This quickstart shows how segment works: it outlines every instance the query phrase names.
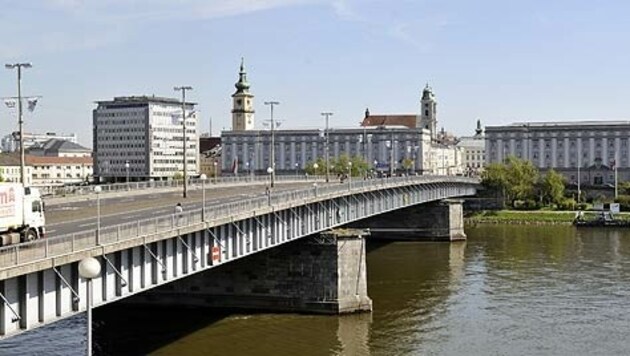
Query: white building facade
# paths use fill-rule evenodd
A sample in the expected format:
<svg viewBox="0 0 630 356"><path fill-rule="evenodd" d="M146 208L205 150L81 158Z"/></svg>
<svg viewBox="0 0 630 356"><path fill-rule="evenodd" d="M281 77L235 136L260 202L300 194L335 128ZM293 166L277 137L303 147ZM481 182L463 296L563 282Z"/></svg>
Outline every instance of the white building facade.
<svg viewBox="0 0 630 356"><path fill-rule="evenodd" d="M83 183L91 181L93 176L93 161L91 157L65 157L43 156L30 156L26 156L26 161L32 172L32 184L35 186L51 186Z"/></svg>
<svg viewBox="0 0 630 356"><path fill-rule="evenodd" d="M485 165L486 158L485 155L485 139L481 125L481 123L478 119L477 123L477 127L473 136L466 136L460 137L456 146L462 149L462 165L464 170L464 174L470 176L477 176L482 172Z"/></svg>
<svg viewBox="0 0 630 356"><path fill-rule="evenodd" d="M364 127L342 129L330 128L328 141L329 157L334 158L344 155L351 157L359 156L373 169L385 172L404 172L408 169L403 167L403 162L406 158L414 162L409 170L422 173L427 162L426 151L430 146L430 136L428 130L418 129L410 129L406 127ZM243 174L265 174L268 167L270 167L271 135L270 130L253 130L249 131L222 131L222 156L221 169L226 172L239 172ZM274 132L275 140L275 167L277 174L292 174L303 171L309 164L325 156L325 131L318 129L308 130L278 130Z"/></svg>
<svg viewBox="0 0 630 356"><path fill-rule="evenodd" d="M567 182L575 184L579 173L582 184L597 185L614 184L614 167L618 169L618 180L623 181L630 180L630 121L580 121L572 122L516 123L505 126L494 126L486 127L485 137L486 157L486 163L492 163L501 162L510 155L530 161L542 171L553 169L564 174Z"/></svg>
<svg viewBox="0 0 630 356"><path fill-rule="evenodd" d="M123 181L127 179L134 181L153 179L160 180L170 179L183 174L184 164L183 154L184 150L184 139L181 101L175 99L144 96L137 97L118 97L111 101L100 101L97 108L93 111L93 129L94 175L100 181ZM189 177L199 173L199 139L197 114L194 110L195 103L186 102L185 106L186 128L186 166Z"/></svg>

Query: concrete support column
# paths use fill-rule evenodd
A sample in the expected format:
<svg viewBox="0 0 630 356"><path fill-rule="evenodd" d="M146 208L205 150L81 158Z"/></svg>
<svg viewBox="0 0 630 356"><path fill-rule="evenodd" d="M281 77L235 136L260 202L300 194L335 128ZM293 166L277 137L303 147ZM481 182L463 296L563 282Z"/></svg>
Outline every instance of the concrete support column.
<svg viewBox="0 0 630 356"><path fill-rule="evenodd" d="M437 202L414 206L404 209L397 210L368 219L350 224L350 226L358 228L369 228L371 235L375 238L391 240L423 240L454 241L465 240L463 212L463 200L455 199L450 199Z"/></svg>
<svg viewBox="0 0 630 356"><path fill-rule="evenodd" d="M367 296L366 252L364 236L368 231L347 229L333 231L310 238L303 238L202 273L171 283L172 289L155 289L129 299L129 303L141 304L178 305L291 312L330 314L338 314L368 311L372 311L372 300Z"/></svg>

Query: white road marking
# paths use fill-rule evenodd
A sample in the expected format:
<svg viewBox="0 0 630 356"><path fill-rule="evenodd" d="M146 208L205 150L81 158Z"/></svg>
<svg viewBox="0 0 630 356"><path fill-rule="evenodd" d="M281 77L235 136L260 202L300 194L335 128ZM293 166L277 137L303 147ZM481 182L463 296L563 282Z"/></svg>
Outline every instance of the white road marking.
<svg viewBox="0 0 630 356"><path fill-rule="evenodd" d="M91 226L96 224L94 223L85 223L87 224L83 224L77 225L80 227L86 227Z"/></svg>

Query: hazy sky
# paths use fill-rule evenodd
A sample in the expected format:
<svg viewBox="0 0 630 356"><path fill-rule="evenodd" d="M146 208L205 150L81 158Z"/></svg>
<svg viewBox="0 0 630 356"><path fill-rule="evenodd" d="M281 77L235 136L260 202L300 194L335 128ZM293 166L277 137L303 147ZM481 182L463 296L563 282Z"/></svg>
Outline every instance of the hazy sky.
<svg viewBox="0 0 630 356"><path fill-rule="evenodd" d="M212 116L214 133L231 126L231 99L241 56L245 57L248 76L255 97L257 127L270 115L264 100L281 101L276 111L285 128L322 126L321 110L334 111L333 126L357 126L367 106L372 113L417 113L420 93L426 82L430 83L439 99L438 112L439 125L458 134L471 133L479 117L485 126L520 121L629 119L630 97L630 1L533 0L185 0L0 0L0 58L2 62L29 61L35 66L24 73L24 94L44 96L35 112L26 114L26 131L77 132L81 143L91 145L91 113L96 100L108 100L115 96L151 94L174 97L173 85L193 85L190 99L199 103L203 132ZM15 73L0 67L0 96L15 96ZM3 105L0 109L0 135L16 129L15 114Z"/></svg>

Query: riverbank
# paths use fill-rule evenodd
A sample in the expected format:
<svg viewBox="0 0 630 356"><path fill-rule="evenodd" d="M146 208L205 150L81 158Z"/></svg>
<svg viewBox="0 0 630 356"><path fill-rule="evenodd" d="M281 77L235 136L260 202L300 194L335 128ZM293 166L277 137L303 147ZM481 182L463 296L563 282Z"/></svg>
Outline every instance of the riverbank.
<svg viewBox="0 0 630 356"><path fill-rule="evenodd" d="M465 218L465 222L471 224L483 223L492 224L518 224L539 225L564 224L568 225L573 223L576 213L575 211L549 211L543 210L527 211L505 210L485 210L473 213ZM596 219L599 212L591 211L584 211L584 220ZM630 213L621 213L615 215L616 218L624 220L630 220Z"/></svg>

